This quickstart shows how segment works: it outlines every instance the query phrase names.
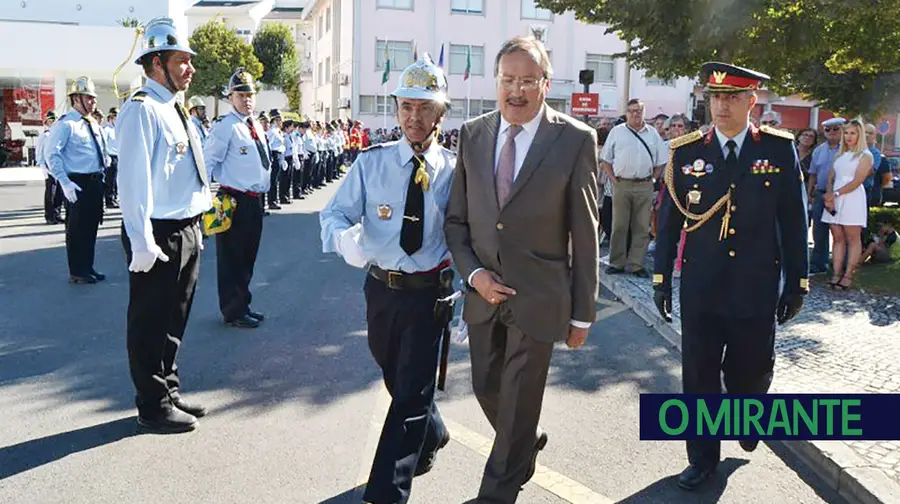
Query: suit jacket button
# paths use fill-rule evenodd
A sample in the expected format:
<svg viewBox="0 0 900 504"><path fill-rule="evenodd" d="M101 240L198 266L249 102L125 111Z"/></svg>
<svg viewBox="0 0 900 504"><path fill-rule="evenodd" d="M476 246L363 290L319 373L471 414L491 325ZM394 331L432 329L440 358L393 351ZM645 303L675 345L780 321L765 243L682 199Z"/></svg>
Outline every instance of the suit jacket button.
<svg viewBox="0 0 900 504"><path fill-rule="evenodd" d="M737 211L737 207L736 205L732 205L730 209L733 212Z"/></svg>
<svg viewBox="0 0 900 504"><path fill-rule="evenodd" d="M729 186L733 189L736 188L736 184L733 183Z"/></svg>
<svg viewBox="0 0 900 504"><path fill-rule="evenodd" d="M496 227L499 231L500 230L504 229L504 227L503 223L497 223Z"/></svg>
<svg viewBox="0 0 900 504"><path fill-rule="evenodd" d="M732 250L728 252L729 256L733 258L734 257L736 256L736 252L733 250Z"/></svg>
<svg viewBox="0 0 900 504"><path fill-rule="evenodd" d="M734 228L730 228L728 232L729 232L730 235L734 235L736 234L736 230Z"/></svg>

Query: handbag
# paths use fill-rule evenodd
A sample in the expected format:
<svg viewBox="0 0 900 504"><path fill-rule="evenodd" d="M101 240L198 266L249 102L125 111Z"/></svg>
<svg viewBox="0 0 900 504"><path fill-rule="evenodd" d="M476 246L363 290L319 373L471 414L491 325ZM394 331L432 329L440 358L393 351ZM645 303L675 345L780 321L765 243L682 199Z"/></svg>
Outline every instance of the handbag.
<svg viewBox="0 0 900 504"><path fill-rule="evenodd" d="M237 206L237 201L233 196L226 194L218 194L213 199L211 209L204 213L202 217L204 234L208 236L228 231L232 223L233 212Z"/></svg>

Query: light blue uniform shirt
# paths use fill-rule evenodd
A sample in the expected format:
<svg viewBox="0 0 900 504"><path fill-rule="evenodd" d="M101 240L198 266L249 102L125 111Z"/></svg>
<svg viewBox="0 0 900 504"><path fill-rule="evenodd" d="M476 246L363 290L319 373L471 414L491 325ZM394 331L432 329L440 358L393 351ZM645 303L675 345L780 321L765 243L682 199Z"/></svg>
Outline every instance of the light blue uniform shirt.
<svg viewBox="0 0 900 504"><path fill-rule="evenodd" d="M141 90L147 94L141 99L132 98L126 101L117 117L116 134L122 148L119 156L117 181L120 206L126 231L134 251L148 251L150 245L155 243L150 219L180 220L196 216L211 208L211 190L201 182L199 171L202 167L202 159L199 167L189 143L188 134L176 109L176 98L166 87L149 78ZM193 124L188 121L188 127L193 128ZM195 130L194 135L199 140L199 135Z"/></svg>
<svg viewBox="0 0 900 504"><path fill-rule="evenodd" d="M283 133L279 131L279 133L282 133L282 139L284 147L284 154L285 158L289 157L293 157L294 149L293 132L289 133Z"/></svg>
<svg viewBox="0 0 900 504"><path fill-rule="evenodd" d="M274 152L284 153L286 148L284 138L284 134L280 129L273 125L266 133L266 135L270 149Z"/></svg>
<svg viewBox="0 0 900 504"><path fill-rule="evenodd" d="M71 110L60 118L51 128L47 147L44 153L50 174L62 184L70 183L68 173L85 174L102 173L107 163L105 154L101 157L96 146L99 145L101 153L105 153L105 143L99 126L90 118L90 125L77 110Z"/></svg>
<svg viewBox="0 0 900 504"><path fill-rule="evenodd" d="M200 137L202 144L205 145L208 133L201 120L196 117L192 115L190 118L191 121L194 125Z"/></svg>
<svg viewBox="0 0 900 504"><path fill-rule="evenodd" d="M266 136L262 126L256 119L233 111L212 124L204 150L208 173L222 185L244 192L264 193L270 189L270 174L267 168L271 162L266 151L266 167L264 167L255 142L246 119L251 119L264 150L266 146Z"/></svg>
<svg viewBox="0 0 900 504"><path fill-rule="evenodd" d="M443 227L456 160L455 154L433 141L424 154L430 179L430 187L424 194L424 224L422 248L411 256L407 255L400 246L400 239L407 189L414 166L414 151L404 139L374 147L360 153L337 192L320 213L321 236L324 252L337 252L336 243L341 233L358 223L362 223L359 243L361 250L370 263L383 269L402 271L407 273L432 270L450 257L444 234Z"/></svg>
<svg viewBox="0 0 900 504"><path fill-rule="evenodd" d="M116 139L115 126L109 123L105 123L102 129L107 145L107 152L109 156L118 156L118 145Z"/></svg>

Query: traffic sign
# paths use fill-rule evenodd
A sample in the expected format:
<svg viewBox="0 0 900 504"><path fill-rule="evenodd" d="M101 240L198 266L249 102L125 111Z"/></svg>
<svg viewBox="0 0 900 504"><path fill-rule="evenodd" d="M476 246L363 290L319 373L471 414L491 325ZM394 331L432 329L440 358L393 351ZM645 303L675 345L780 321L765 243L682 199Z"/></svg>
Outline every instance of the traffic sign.
<svg viewBox="0 0 900 504"><path fill-rule="evenodd" d="M599 93L572 93L572 116L599 115Z"/></svg>
<svg viewBox="0 0 900 504"><path fill-rule="evenodd" d="M878 132L883 135L886 135L890 130L890 124L889 122L885 120L880 124L878 128Z"/></svg>

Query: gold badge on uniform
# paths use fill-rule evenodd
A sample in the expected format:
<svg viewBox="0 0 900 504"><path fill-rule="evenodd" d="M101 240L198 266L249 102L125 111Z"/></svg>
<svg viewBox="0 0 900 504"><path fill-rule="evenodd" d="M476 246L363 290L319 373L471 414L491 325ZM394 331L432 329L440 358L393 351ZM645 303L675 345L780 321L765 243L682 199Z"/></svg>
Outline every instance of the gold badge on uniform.
<svg viewBox="0 0 900 504"><path fill-rule="evenodd" d="M690 175L697 177L701 177L707 175L706 166L706 161L702 159L698 159L694 161Z"/></svg>
<svg viewBox="0 0 900 504"><path fill-rule="evenodd" d="M186 151L186 144L179 142L176 146L176 150L179 155L183 155Z"/></svg>
<svg viewBox="0 0 900 504"><path fill-rule="evenodd" d="M688 192L688 199L690 203L690 204L695 205L699 204L701 200L701 195L702 197L701 191L697 190L693 190Z"/></svg>
<svg viewBox="0 0 900 504"><path fill-rule="evenodd" d="M392 209L390 205L386 204L378 204L377 207L377 212L379 220L389 220L392 215Z"/></svg>
<svg viewBox="0 0 900 504"><path fill-rule="evenodd" d="M248 147L244 146L240 147L240 153L241 155L245 155L248 154Z"/></svg>

